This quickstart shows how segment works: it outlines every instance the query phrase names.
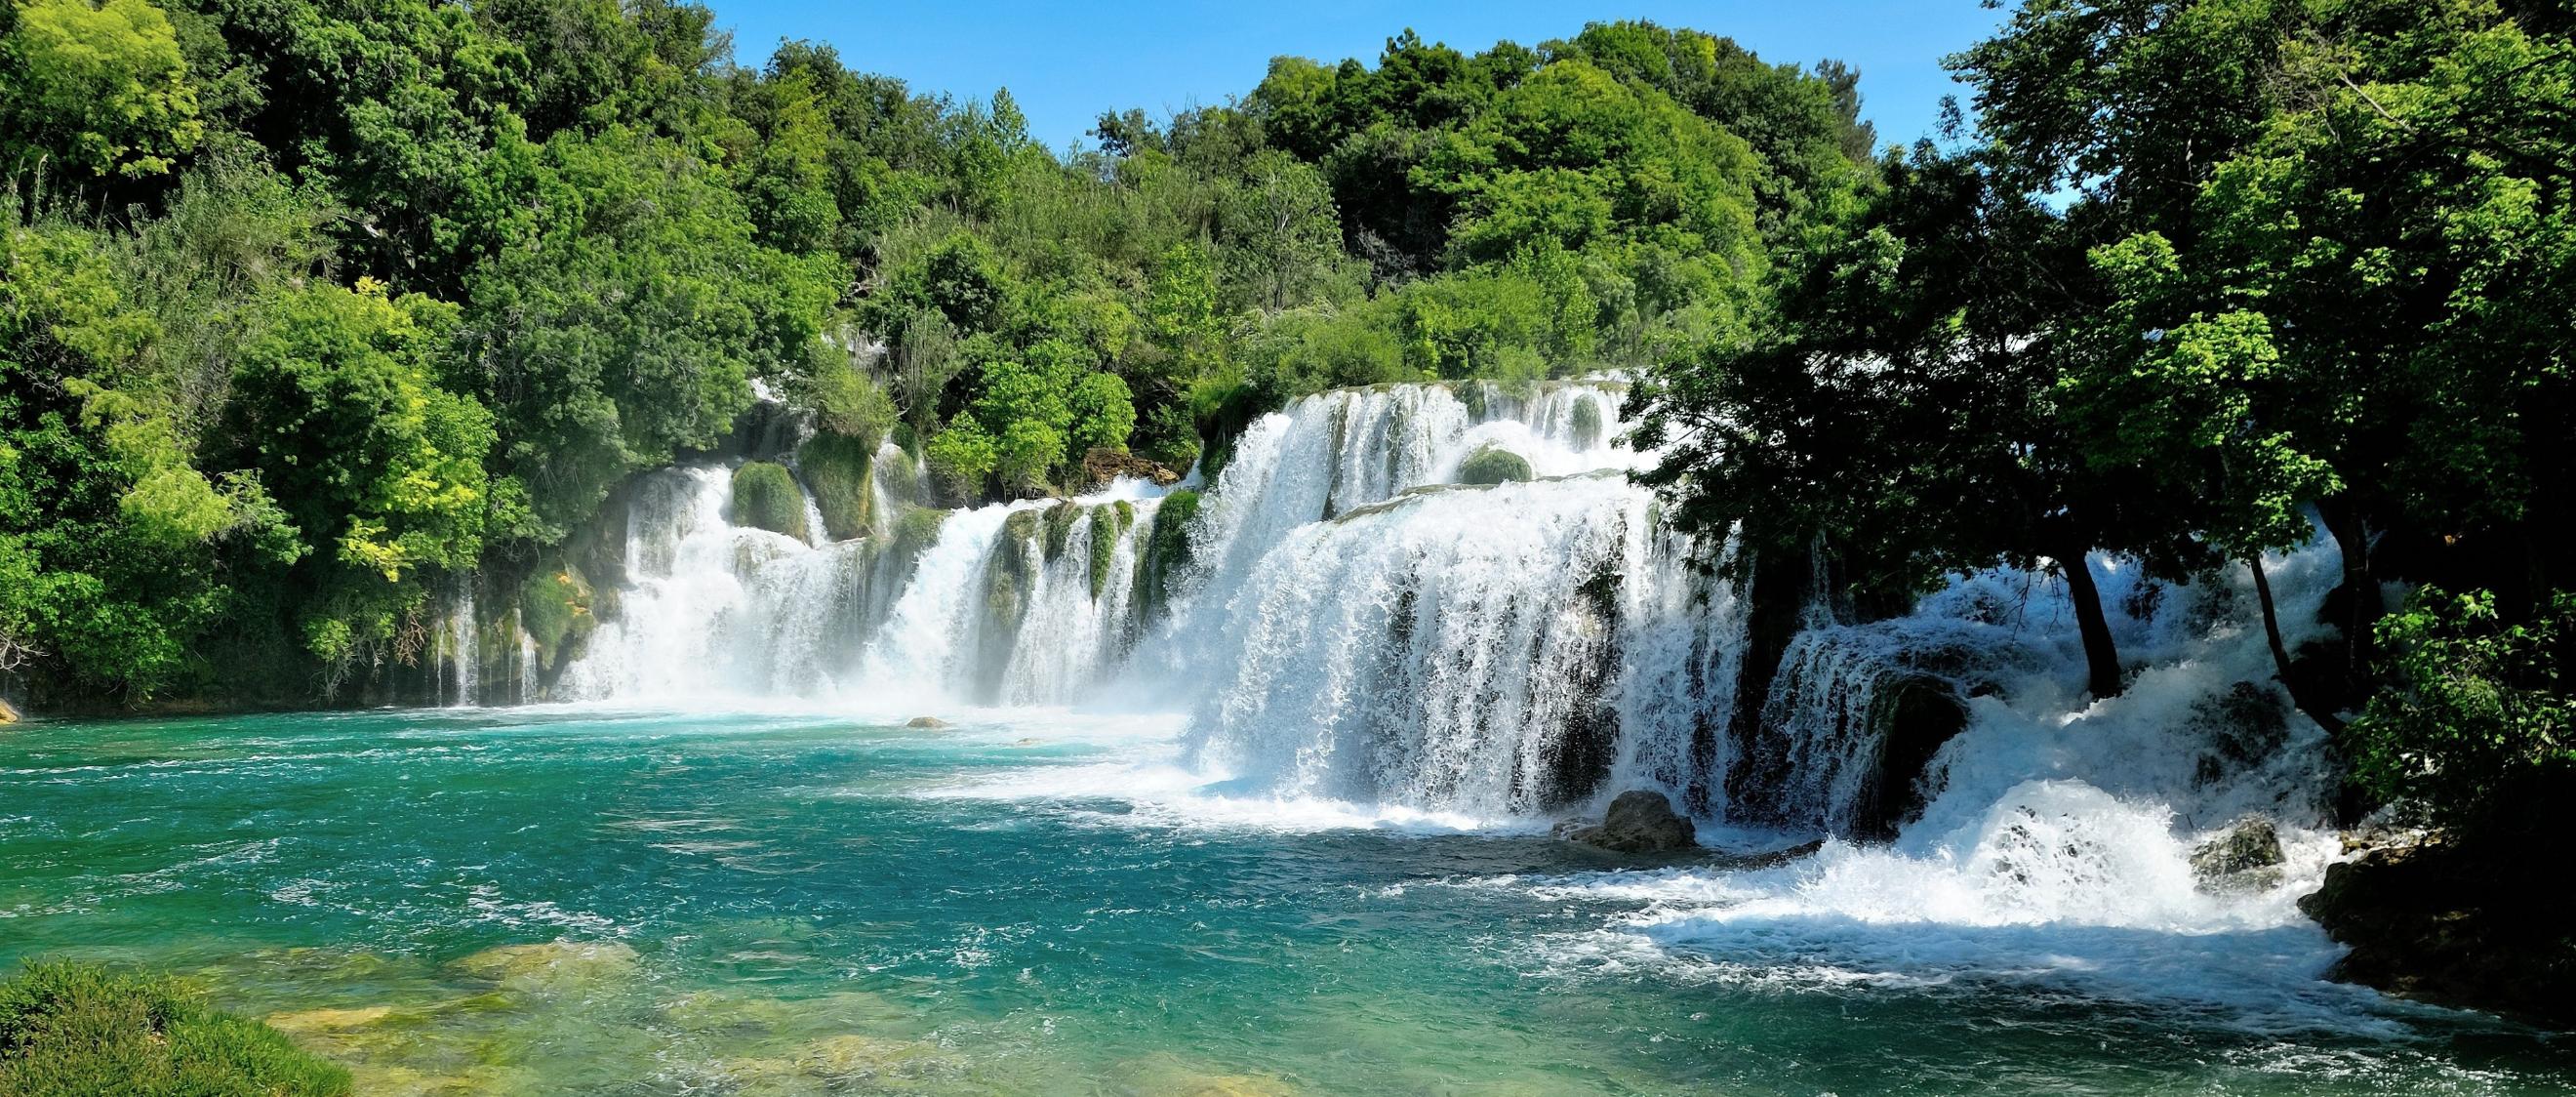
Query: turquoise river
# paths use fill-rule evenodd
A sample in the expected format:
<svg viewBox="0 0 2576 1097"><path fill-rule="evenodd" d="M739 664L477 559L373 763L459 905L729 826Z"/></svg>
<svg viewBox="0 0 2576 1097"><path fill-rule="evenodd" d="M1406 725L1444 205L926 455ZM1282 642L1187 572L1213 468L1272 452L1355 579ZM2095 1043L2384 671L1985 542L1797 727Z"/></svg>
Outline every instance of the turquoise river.
<svg viewBox="0 0 2576 1097"><path fill-rule="evenodd" d="M2186 933L2062 920L1877 920L1833 889L1944 887L1922 863L1839 844L1789 867L1621 866L1525 827L1450 828L1435 816L1230 806L1150 759L1174 756L1174 721L1039 709L955 712L956 728L921 732L792 710L724 714L542 706L27 725L0 736L0 960L56 954L151 966L201 978L222 1006L266 1018L357 1071L363 1093L1626 1094L2569 1092L2576 1079L2565 1050L2526 1030L2315 980L2329 945L2304 921Z"/></svg>

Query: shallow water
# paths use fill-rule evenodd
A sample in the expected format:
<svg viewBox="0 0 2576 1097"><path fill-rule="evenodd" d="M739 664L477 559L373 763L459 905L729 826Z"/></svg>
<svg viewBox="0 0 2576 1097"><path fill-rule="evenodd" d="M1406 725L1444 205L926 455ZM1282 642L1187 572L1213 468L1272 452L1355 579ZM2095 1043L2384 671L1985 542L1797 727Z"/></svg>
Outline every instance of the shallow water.
<svg viewBox="0 0 2576 1097"><path fill-rule="evenodd" d="M1028 711L962 715L951 731L912 731L808 713L671 714L568 708L36 724L0 737L0 962L36 954L93 957L199 974L223 1006L271 1019L359 1071L363 1092L628 1093L1956 1093L2541 1093L2576 1089L2570 1048L2523 1029L2313 980L2333 946L2296 918L2087 918L2081 910L2000 910L1976 896L1995 865L1840 846L1794 868L1735 873L1686 864L1631 872L1522 828L1315 804L1223 800L1177 769L1173 720Z"/></svg>

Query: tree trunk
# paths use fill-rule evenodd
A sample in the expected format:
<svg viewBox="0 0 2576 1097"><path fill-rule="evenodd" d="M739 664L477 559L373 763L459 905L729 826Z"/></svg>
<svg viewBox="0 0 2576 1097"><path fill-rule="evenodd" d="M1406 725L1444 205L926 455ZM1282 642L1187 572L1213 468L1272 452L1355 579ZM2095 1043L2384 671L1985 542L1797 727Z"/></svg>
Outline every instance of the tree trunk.
<svg viewBox="0 0 2576 1097"><path fill-rule="evenodd" d="M2347 499L2320 499L2317 508L2339 550L2347 612L2344 620L2335 622L2343 633L2348 653L2344 671L2347 682L2356 686L2367 679L2374 651L2374 629L2385 608L2371 567L2369 537L2356 505Z"/></svg>
<svg viewBox="0 0 2576 1097"><path fill-rule="evenodd" d="M2088 666L2088 688L2096 701L2117 696L2123 691L2122 675L2115 642L2102 607L2098 588L2090 572L2085 548L2070 545L2061 549L2057 561L2075 611Z"/></svg>
<svg viewBox="0 0 2576 1097"><path fill-rule="evenodd" d="M2303 684L2303 676L2295 670L2279 629L2276 607L2260 551L2248 555L2246 562L2252 575L2268 643L2276 665L2276 676L2298 708L2330 733L2339 735L2345 722L2329 705L2319 701L2312 690Z"/></svg>

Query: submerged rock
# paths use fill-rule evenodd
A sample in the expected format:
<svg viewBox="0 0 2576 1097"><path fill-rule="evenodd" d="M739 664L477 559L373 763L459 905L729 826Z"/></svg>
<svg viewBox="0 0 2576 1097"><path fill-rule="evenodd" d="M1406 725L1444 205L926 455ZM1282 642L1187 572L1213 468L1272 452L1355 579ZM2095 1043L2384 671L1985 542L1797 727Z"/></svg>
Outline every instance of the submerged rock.
<svg viewBox="0 0 2576 1097"><path fill-rule="evenodd" d="M1667 853L1697 848L1695 824L1675 812L1664 793L1648 790L1630 790L1614 798L1600 824L1580 827L1565 834L1572 841L1622 853Z"/></svg>
<svg viewBox="0 0 2576 1097"><path fill-rule="evenodd" d="M341 1009L328 1008L276 1013L262 1019L269 1026L291 1034L333 1032L372 1026L394 1015L394 1007L387 1005Z"/></svg>
<svg viewBox="0 0 2576 1097"><path fill-rule="evenodd" d="M723 1064L719 1072L724 1091L747 1095L776 1095L884 1091L913 1092L925 1083L961 1076L963 1065L929 1043L857 1034L827 1037L805 1045L791 1057L738 1058Z"/></svg>
<svg viewBox="0 0 2576 1097"><path fill-rule="evenodd" d="M2189 858L2201 889L2218 893L2259 891L2278 886L2283 878L2282 866L2287 859L2273 822L2264 818L2249 815L2232 825L2219 836L2197 847Z"/></svg>
<svg viewBox="0 0 2576 1097"><path fill-rule="evenodd" d="M915 717L907 721L903 726L908 729L943 729L953 727L951 723L935 717L926 715Z"/></svg>
<svg viewBox="0 0 2576 1097"><path fill-rule="evenodd" d="M1124 1083L1110 1092L1138 1097L1292 1097L1297 1091L1281 1080L1267 1076L1223 1073L1167 1053L1159 1053L1128 1063L1120 1073L1125 1075Z"/></svg>
<svg viewBox="0 0 2576 1097"><path fill-rule="evenodd" d="M556 942L502 946L471 954L455 962L454 968L469 976L498 983L513 989L561 990L630 977L638 968L639 956L635 949L620 942Z"/></svg>

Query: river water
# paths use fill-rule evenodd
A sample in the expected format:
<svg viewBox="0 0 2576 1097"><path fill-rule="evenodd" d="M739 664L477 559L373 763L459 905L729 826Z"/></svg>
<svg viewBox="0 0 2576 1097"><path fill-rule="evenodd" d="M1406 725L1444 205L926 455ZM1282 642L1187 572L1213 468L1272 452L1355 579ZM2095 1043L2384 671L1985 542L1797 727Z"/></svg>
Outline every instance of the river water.
<svg viewBox="0 0 2576 1097"><path fill-rule="evenodd" d="M2163 822L2075 785L2032 785L1960 855L1834 845L1809 862L1765 870L1624 866L1516 825L1331 801L1242 799L1191 775L1179 719L1035 709L949 712L959 726L933 732L800 710L676 714L578 706L34 725L0 738L0 960L47 953L148 965L203 977L221 1005L271 1020L356 1069L366 1093L1570 1093L2563 1093L2576 1079L2561 1051L2514 1027L2315 980L2334 946L2278 902L2195 908L2184 889L2143 903L2116 893L2182 870ZM2107 866L2051 857L2089 842L2118 851Z"/></svg>

